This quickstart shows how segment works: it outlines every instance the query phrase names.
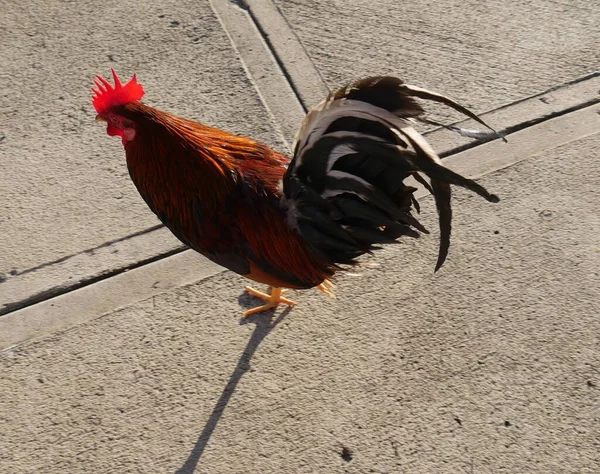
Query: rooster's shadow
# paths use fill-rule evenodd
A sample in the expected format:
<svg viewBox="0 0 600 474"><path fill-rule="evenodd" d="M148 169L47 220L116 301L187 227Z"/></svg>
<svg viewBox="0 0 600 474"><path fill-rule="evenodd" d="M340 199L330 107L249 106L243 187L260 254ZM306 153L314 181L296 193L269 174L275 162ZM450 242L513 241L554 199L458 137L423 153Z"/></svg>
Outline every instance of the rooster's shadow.
<svg viewBox="0 0 600 474"><path fill-rule="evenodd" d="M250 363L253 356L259 346L268 334L288 315L292 308L288 307L273 320L274 310L242 319L239 324L255 324L255 328L232 374L201 432L195 445L184 464L175 472L179 474L190 474L194 473L209 441L242 376L250 369ZM250 308L257 299L244 292L238 299L241 306Z"/></svg>

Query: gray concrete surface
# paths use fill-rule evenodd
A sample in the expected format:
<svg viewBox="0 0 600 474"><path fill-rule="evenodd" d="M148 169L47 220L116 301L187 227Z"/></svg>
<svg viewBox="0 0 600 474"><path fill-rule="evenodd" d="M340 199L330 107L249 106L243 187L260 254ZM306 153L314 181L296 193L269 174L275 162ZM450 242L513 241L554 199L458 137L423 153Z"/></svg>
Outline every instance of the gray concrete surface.
<svg viewBox="0 0 600 474"><path fill-rule="evenodd" d="M0 31L0 348L0 472L369 473L600 473L600 380L598 150L600 139L599 13L593 2L371 2L220 0L126 4L29 0L2 4L3 27ZM148 103L252 137L284 150L305 108L319 101L326 90L357 76L390 72L459 99L509 135L509 145L492 142L446 158L451 167L478 178L503 198L495 207L463 192L456 192L455 231L448 264L434 276L436 236L406 242L378 253L379 267L339 278L336 301L315 292L296 292L297 308L239 323L240 311L256 302L241 293L245 281L184 250L144 206L127 177L121 146L94 123L88 92L93 73L107 73L112 65L125 75L136 71L146 88ZM439 151L449 153L474 144L443 131L427 135ZM423 198L425 221L436 228L431 197Z"/></svg>
<svg viewBox="0 0 600 474"><path fill-rule="evenodd" d="M595 0L574 0L567 2L557 0L539 1L467 0L459 2L450 1L422 0L414 2L343 0L275 0L329 88L358 77L384 73L399 75L409 82L456 96L479 112L503 105L598 69L600 62L600 11Z"/></svg>

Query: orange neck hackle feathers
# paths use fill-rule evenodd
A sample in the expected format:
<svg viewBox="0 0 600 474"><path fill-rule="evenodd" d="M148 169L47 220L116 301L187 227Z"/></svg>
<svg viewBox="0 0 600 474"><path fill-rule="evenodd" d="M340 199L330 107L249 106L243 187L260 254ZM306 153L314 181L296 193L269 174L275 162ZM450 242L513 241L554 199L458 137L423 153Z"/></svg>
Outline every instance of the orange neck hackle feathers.
<svg viewBox="0 0 600 474"><path fill-rule="evenodd" d="M95 84L98 88L91 88L94 93L93 100L93 105L99 115L104 114L113 107L124 105L130 102L138 101L144 96L144 88L138 83L135 73L129 82L124 85L121 82L115 70L111 68L112 73L115 85L114 86L106 79L99 75L96 76Z"/></svg>

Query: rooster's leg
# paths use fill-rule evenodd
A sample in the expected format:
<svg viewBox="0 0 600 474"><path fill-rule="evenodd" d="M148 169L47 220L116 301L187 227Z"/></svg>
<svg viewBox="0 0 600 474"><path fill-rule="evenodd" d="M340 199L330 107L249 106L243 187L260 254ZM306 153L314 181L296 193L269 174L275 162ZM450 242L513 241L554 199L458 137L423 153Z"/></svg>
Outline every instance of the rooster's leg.
<svg viewBox="0 0 600 474"><path fill-rule="evenodd" d="M245 311L242 317L246 317L261 312L277 307L280 304L286 304L293 307L296 303L281 296L285 291L280 288L272 288L270 295L256 290L250 287L246 287L245 290L250 294L264 300L267 304Z"/></svg>

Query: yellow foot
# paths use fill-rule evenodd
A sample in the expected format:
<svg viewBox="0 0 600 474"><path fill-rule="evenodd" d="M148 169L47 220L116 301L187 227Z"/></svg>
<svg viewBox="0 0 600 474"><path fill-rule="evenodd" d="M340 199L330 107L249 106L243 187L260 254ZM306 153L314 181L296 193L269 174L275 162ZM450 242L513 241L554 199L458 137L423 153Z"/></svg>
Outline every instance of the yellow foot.
<svg viewBox="0 0 600 474"><path fill-rule="evenodd" d="M280 304L286 304L290 306L296 305L296 302L290 300L282 297L281 295L287 291L280 288L272 288L270 295L256 290L250 287L245 287L246 292L263 300L266 301L266 304L246 311L243 313L243 317L245 317L271 309L276 307Z"/></svg>
<svg viewBox="0 0 600 474"><path fill-rule="evenodd" d="M331 298L336 298L334 292L333 294L332 290L334 286L329 280L325 279L321 284L316 287Z"/></svg>

